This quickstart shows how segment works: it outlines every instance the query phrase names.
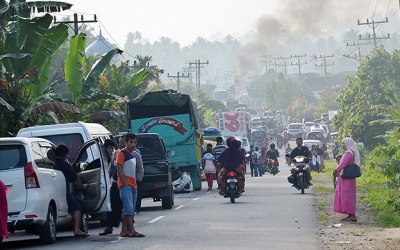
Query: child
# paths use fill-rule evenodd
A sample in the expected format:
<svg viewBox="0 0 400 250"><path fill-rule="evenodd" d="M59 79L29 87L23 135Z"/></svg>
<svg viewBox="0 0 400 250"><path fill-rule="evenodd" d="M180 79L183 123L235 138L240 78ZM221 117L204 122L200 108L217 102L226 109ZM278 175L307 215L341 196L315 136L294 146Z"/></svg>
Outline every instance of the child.
<svg viewBox="0 0 400 250"><path fill-rule="evenodd" d="M342 157L342 155L337 155L335 159L336 163L339 164ZM335 174L333 177L334 187L335 190L336 188L336 181L337 177Z"/></svg>

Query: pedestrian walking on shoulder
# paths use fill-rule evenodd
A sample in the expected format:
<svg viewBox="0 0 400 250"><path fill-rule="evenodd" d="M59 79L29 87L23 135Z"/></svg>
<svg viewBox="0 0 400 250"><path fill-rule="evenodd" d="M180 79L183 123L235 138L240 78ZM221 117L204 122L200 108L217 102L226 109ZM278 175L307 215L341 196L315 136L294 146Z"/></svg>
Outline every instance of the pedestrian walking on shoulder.
<svg viewBox="0 0 400 250"><path fill-rule="evenodd" d="M214 154L213 153L212 144L207 144L206 153L205 151L202 157L202 161L203 169L205 173L208 185L208 191L211 191L213 186L214 179L216 172L216 159Z"/></svg>

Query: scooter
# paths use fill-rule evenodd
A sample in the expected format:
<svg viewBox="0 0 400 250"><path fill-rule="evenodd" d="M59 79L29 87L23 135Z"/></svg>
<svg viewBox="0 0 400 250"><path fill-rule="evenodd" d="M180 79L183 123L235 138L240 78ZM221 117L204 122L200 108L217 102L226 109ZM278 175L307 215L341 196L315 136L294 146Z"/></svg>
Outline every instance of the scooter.
<svg viewBox="0 0 400 250"><path fill-rule="evenodd" d="M297 156L291 161L293 162L293 166L291 170L292 174L292 175L288 177L288 181L293 184L296 189L301 190L301 194L305 194L305 189L309 188L309 184L307 180L307 176L308 174L307 172L309 167L308 164L309 160L307 157L303 156Z"/></svg>
<svg viewBox="0 0 400 250"><path fill-rule="evenodd" d="M227 172L226 181L226 190L224 194L225 199L226 198L230 198L230 202L233 203L235 203L235 199L240 197L241 195L238 190L238 181L236 176L236 172L231 170Z"/></svg>
<svg viewBox="0 0 400 250"><path fill-rule="evenodd" d="M278 174L279 170L278 172L278 163L276 159L270 159L269 162L269 167L270 171L269 169L270 174L274 175Z"/></svg>

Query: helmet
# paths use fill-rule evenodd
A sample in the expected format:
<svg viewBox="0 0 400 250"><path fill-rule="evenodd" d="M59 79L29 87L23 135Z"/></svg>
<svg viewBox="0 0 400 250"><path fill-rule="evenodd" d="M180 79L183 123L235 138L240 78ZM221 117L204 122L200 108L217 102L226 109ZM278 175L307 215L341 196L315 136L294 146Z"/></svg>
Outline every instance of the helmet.
<svg viewBox="0 0 400 250"><path fill-rule="evenodd" d="M273 143L271 143L270 146L271 149L274 149L275 148L275 144Z"/></svg>

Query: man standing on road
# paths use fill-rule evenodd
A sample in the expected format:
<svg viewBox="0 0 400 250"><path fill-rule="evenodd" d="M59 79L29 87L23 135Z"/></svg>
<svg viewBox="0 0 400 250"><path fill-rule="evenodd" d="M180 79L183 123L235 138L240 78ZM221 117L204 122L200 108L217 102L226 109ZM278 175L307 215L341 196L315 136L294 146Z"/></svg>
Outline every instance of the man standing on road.
<svg viewBox="0 0 400 250"><path fill-rule="evenodd" d="M111 208L111 212L107 213L107 216L105 220L101 222L102 226L106 226L106 228L98 234L103 236L113 233L113 227L119 227L120 222L121 218L122 208L122 202L119 193L117 182L118 179L116 166L115 164L116 154L122 149L126 146L125 140L125 136L122 136L119 140L118 145L119 143L119 150L115 151L112 155L110 160L109 169L109 174L111 178L110 196ZM107 148L108 144L106 139L104 146Z"/></svg>
<svg viewBox="0 0 400 250"><path fill-rule="evenodd" d="M123 207L122 226L121 233L121 237L144 237L144 235L136 231L134 227L134 218L137 195L136 168L143 168L142 160L140 154L135 151L137 143L136 135L132 134L127 134L125 138L126 147L119 152L116 157L116 161L118 177L118 186Z"/></svg>
<svg viewBox="0 0 400 250"><path fill-rule="evenodd" d="M81 218L81 205L77 199L74 195L75 189L84 190L88 189L88 184L84 184L79 180L75 171L73 167L66 161L69 151L68 147L62 144L61 144L56 147L55 152L55 157L56 157L54 169L62 172L66 180L67 189L67 195L66 193L67 198L68 212L72 215L74 224L74 233L75 237L82 238L88 236L87 232L83 232L80 228Z"/></svg>
<svg viewBox="0 0 400 250"><path fill-rule="evenodd" d="M248 152L250 160L249 162L251 173L252 178L254 175L254 164L252 159L252 155L254 151L254 147L252 144L250 147L250 151Z"/></svg>

